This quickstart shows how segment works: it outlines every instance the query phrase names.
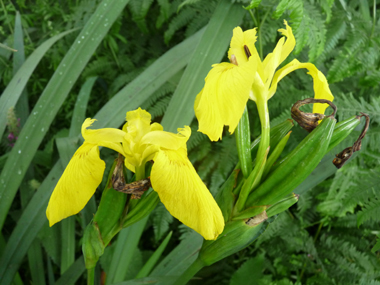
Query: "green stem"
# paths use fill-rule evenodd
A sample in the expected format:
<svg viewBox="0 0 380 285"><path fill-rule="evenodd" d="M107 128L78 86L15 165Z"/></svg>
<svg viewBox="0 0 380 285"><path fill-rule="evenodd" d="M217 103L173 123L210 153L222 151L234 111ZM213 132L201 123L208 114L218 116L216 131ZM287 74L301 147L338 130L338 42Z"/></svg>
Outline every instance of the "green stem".
<svg viewBox="0 0 380 285"><path fill-rule="evenodd" d="M145 178L145 164L143 165L138 166L140 167L136 167L135 171L136 177L136 181L140 180Z"/></svg>
<svg viewBox="0 0 380 285"><path fill-rule="evenodd" d="M250 131L250 127L248 114L247 107L246 107L238 125L235 132L236 142L237 149L240 163L241 169L245 178L248 178L252 170L252 163L251 152L250 145L251 147Z"/></svg>
<svg viewBox="0 0 380 285"><path fill-rule="evenodd" d="M188 281L200 270L205 266L204 262L198 257L190 267L178 278L174 284L174 285L178 285L187 284Z"/></svg>
<svg viewBox="0 0 380 285"><path fill-rule="evenodd" d="M256 163L260 163L264 159L267 154L267 150L270 144L270 123L268 107L267 102L265 99L260 98L260 96L256 96L258 97L256 101L256 103L260 119L261 125L261 138L256 158Z"/></svg>
<svg viewBox="0 0 380 285"><path fill-rule="evenodd" d="M95 273L95 267L94 267L90 269L87 269L87 285L94 285Z"/></svg>

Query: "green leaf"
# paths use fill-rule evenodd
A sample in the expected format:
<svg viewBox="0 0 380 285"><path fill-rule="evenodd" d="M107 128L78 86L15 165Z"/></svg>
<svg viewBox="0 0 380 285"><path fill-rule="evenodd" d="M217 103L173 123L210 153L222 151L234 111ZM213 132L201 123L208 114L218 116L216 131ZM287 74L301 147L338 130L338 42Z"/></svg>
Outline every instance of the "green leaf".
<svg viewBox="0 0 380 285"><path fill-rule="evenodd" d="M110 269L108 274L107 283L108 284L124 281L129 265L133 260L134 253L142 234L149 216L149 215L144 218L138 222L124 229L119 233L116 246L113 257L111 263Z"/></svg>
<svg viewBox="0 0 380 285"><path fill-rule="evenodd" d="M0 97L0 134L1 136L4 132L6 125L7 117L6 119L7 111L13 106L15 106L25 87L30 77L34 70L37 66L40 61L45 54L53 44L63 37L78 29L72 29L65 32L59 34L53 37L46 41L37 48L28 58L22 66L14 76L5 89Z"/></svg>
<svg viewBox="0 0 380 285"><path fill-rule="evenodd" d="M71 216L61 221L61 225L60 223L61 229L61 264L60 262L61 267L60 269L61 275L74 263L75 259L75 216Z"/></svg>
<svg viewBox="0 0 380 285"><path fill-rule="evenodd" d="M146 277L148 276L150 272L153 268L162 254L166 247L169 242L172 235L172 232L170 232L167 236L154 253L145 264L143 267L136 276L135 279Z"/></svg>
<svg viewBox="0 0 380 285"><path fill-rule="evenodd" d="M69 136L72 137L77 136L79 135L81 131L81 127L86 117L86 112L89 98L94 84L97 79L97 77L91 77L86 80L86 81L82 86L75 104L72 118L70 128Z"/></svg>
<svg viewBox="0 0 380 285"><path fill-rule="evenodd" d="M55 283L55 285L61 285L76 284L76 281L82 276L85 271L85 266L83 256L80 256L66 271Z"/></svg>
<svg viewBox="0 0 380 285"><path fill-rule="evenodd" d="M84 68L100 43L129 0L103 0L80 33L55 72L36 104L30 116L21 132L1 174L0 179L0 229L3 225L8 211L17 192L19 186L32 159L62 104ZM17 173L17 176L10 175L10 173Z"/></svg>
<svg viewBox="0 0 380 285"><path fill-rule="evenodd" d="M164 258L151 273L149 276L168 276L173 275L178 276L182 274L195 260L198 256L199 252L203 242L203 238L195 232L190 233L192 234L187 235L185 239L181 241L181 243Z"/></svg>
<svg viewBox="0 0 380 285"><path fill-rule="evenodd" d="M230 285L234 285L247 284L248 279L249 280L254 280L254 284L260 285L261 284L265 284L264 282L260 282L260 280L263 276L264 264L264 255L258 255L257 257L247 260L232 276L230 283Z"/></svg>
<svg viewBox="0 0 380 285"><path fill-rule="evenodd" d="M232 31L241 21L245 12L239 4L233 4L228 0L223 0L218 5L204 33L200 42L196 48L176 90L161 123L164 127L166 131L176 132L177 128L190 124L194 116L194 110L193 108L196 95L200 92L204 83L204 79L211 68L211 65L220 62L224 56L232 35Z"/></svg>

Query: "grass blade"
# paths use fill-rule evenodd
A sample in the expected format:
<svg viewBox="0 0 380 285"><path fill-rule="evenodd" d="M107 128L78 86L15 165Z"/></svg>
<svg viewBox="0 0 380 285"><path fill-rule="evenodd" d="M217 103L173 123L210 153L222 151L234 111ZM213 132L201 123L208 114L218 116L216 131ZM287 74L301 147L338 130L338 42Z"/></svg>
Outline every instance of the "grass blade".
<svg viewBox="0 0 380 285"><path fill-rule="evenodd" d="M53 37L46 41L37 48L28 58L23 65L17 72L7 86L0 97L0 134L1 136L4 132L6 125L7 117L6 119L7 111L13 106L15 106L21 95L31 75L42 58L45 54L50 48L53 44L66 35L71 33L78 29L74 29L61 33Z"/></svg>
<svg viewBox="0 0 380 285"><path fill-rule="evenodd" d="M75 259L75 216L72 216L65 219L61 222L61 241L62 239L61 248L61 275L74 263Z"/></svg>
<svg viewBox="0 0 380 285"><path fill-rule="evenodd" d="M50 125L75 82L100 43L129 0L103 0L80 33L62 61L43 92L21 132L0 176L0 229L2 228L9 209L27 169L35 154ZM9 175L16 172L19 175Z"/></svg>
<svg viewBox="0 0 380 285"><path fill-rule="evenodd" d="M149 215L144 218L131 226L124 229L119 233L115 250L113 256L108 276L107 277L106 284L110 284L123 281L127 272L129 264L131 263L133 258L134 252L137 247L139 241L149 217Z"/></svg>
<svg viewBox="0 0 380 285"><path fill-rule="evenodd" d="M72 137L77 136L79 135L81 131L81 127L86 117L86 113L88 101L94 84L97 78L98 77L89 77L83 85L80 91L75 105L71 122L69 136Z"/></svg>
<svg viewBox="0 0 380 285"><path fill-rule="evenodd" d="M204 33L200 42L196 48L188 65L174 94L161 123L164 127L166 131L176 132L177 128L190 124L194 116L194 112L193 108L196 95L200 92L204 83L204 79L211 68L211 65L220 62L225 54L232 35L232 31L242 20L245 10L238 4L233 4L228 0L222 0L218 5Z"/></svg>
<svg viewBox="0 0 380 285"><path fill-rule="evenodd" d="M203 242L203 238L197 232L192 232L172 251L164 258L152 272L152 273L148 275L152 277L157 276L178 276L182 274L195 260L201 247Z"/></svg>
<svg viewBox="0 0 380 285"><path fill-rule="evenodd" d="M85 271L86 270L83 256L80 256L55 283L55 285L64 285L75 284L76 282L79 278Z"/></svg>
<svg viewBox="0 0 380 285"><path fill-rule="evenodd" d="M161 256L166 247L169 242L172 235L172 232L170 232L164 240L153 254L145 264L143 267L136 276L135 279L146 277L148 276L150 272L153 268L158 260Z"/></svg>

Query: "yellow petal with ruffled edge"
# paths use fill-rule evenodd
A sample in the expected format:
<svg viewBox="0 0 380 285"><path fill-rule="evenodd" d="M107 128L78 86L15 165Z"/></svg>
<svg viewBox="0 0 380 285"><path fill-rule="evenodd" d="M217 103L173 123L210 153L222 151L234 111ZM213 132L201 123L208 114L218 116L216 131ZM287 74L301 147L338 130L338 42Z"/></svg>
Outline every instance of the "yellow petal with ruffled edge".
<svg viewBox="0 0 380 285"><path fill-rule="evenodd" d="M151 131L151 115L146 111L139 108L136 110L127 112L126 117L127 122L123 127L123 131L127 133L132 137L134 142L136 142L140 141L142 137L146 134Z"/></svg>
<svg viewBox="0 0 380 285"><path fill-rule="evenodd" d="M264 60L263 65L264 72L261 76L263 81L266 86L266 89L269 89L270 84L274 75L275 71L278 67L289 55L294 48L296 43L291 27L290 28L285 20L284 23L287 29L279 29L278 31L282 33L283 37L279 40L273 52L273 53L268 54ZM285 40L285 37L288 39Z"/></svg>
<svg viewBox="0 0 380 285"><path fill-rule="evenodd" d="M223 230L224 226L224 220L220 209L209 191L196 172L188 158L181 153L171 150L159 151L154 159L154 162L151 173L151 181L153 189L157 192L162 202L170 213L183 223L196 231L200 234L207 240L215 240Z"/></svg>
<svg viewBox="0 0 380 285"><path fill-rule="evenodd" d="M87 143L98 144L98 142L102 141L113 142L122 142L125 135L125 132L121 130L113 128L90 129L86 129L89 127L97 120L93 119L87 118L82 125L81 131L83 137Z"/></svg>
<svg viewBox="0 0 380 285"><path fill-rule="evenodd" d="M191 134L191 130L189 126L185 126L184 128L177 128L178 134L162 131L154 131L147 134L141 139L141 144L157 145L163 148L172 150L176 150L184 147L186 150L186 143L189 138Z"/></svg>
<svg viewBox="0 0 380 285"><path fill-rule="evenodd" d="M244 49L244 45L247 46L251 54L252 59L256 62L258 72L262 72L262 64L255 45L256 39L257 39L256 34L256 28L248 30L243 32L240 27L236 27L233 31L233 36L230 43L230 48L228 52L228 56L229 60L233 54L236 58L238 65L244 64L244 63L248 62L248 59Z"/></svg>
<svg viewBox="0 0 380 285"><path fill-rule="evenodd" d="M269 99L273 96L276 91L278 82L285 76L291 72L298 69L305 68L309 70L308 74L312 75L313 81L313 86L315 95L314 96L315 99L326 99L333 102L334 97L331 92L326 78L313 64L309 63L301 63L296 59L277 71L273 79L272 84L269 91ZM313 109L313 113L317 113L324 114L325 110L330 105L326 104L321 104L317 103L319 104L314 104Z"/></svg>
<svg viewBox="0 0 380 285"><path fill-rule="evenodd" d="M224 125L228 125L231 135L237 126L242 115L249 97L251 87L254 79L252 75L256 72L256 62L251 58L247 63L238 66L228 63L215 64L205 79L205 85L201 92L197 95L194 107L196 116L199 123L199 131L209 136L210 140L217 141L222 135Z"/></svg>
<svg viewBox="0 0 380 285"><path fill-rule="evenodd" d="M58 182L50 198L46 213L50 226L51 226L65 218L76 214L82 210L94 193L102 180L105 167L105 163L100 159L98 146L96 145L85 142L75 153Z"/></svg>

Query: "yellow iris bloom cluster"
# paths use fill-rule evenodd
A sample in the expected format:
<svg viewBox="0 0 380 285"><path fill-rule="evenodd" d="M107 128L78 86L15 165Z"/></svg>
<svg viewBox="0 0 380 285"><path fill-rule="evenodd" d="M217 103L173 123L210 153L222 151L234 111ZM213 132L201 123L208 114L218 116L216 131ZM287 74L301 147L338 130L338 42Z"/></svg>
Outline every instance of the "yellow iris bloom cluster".
<svg viewBox="0 0 380 285"><path fill-rule="evenodd" d="M151 114L139 108L135 111L127 112L127 122L122 129L105 128L96 130L88 129L95 120L86 119L82 126L83 144L75 153L52 193L46 213L51 226L63 219L82 210L101 182L106 164L99 158L99 146L112 149L125 156L125 166L133 172L144 167L146 162L154 160L150 176L153 189L157 192L162 202L171 214L209 240L215 240L223 230L224 224L222 213L214 199L196 172L187 156L186 143L192 133L188 126L178 130L178 135L163 131L163 127L157 123L151 124ZM279 30L284 36L278 42L273 52L268 54L262 62L255 47L256 28L243 32L240 27L235 28L228 53L231 63L214 64L205 81L205 86L196 98L194 107L199 123L199 131L206 133L213 142L221 139L224 125L228 125L230 133L234 133L249 98L262 107L276 92L278 82L285 76L296 69L307 68L314 81L315 98L333 100L326 78L312 63L301 63L295 59L276 72L277 68L288 56L295 46L295 39L291 29L285 21L286 29ZM328 104L315 104L312 112L324 113Z"/></svg>
<svg viewBox="0 0 380 285"><path fill-rule="evenodd" d="M106 164L99 158L99 146L107 147L116 151L125 157L125 166L134 173L137 168L144 167L146 162L152 160L154 161L150 176L152 187L158 194L162 202L170 213L179 220L199 233L206 239L213 240L223 231L224 225L223 217L220 209L209 191L196 172L187 156L186 143L191 134L191 130L188 126L178 129L179 133L175 134L163 131L163 127L157 123L151 124L151 115L141 108L127 113L127 122L122 129L105 128L96 130L88 129L95 120L86 119L82 126L82 135L85 140L82 146L76 151L55 188L51 196L46 213L51 226L69 216L76 214L83 209L101 182Z"/></svg>
<svg viewBox="0 0 380 285"><path fill-rule="evenodd" d="M314 83L315 99L326 99L332 101L334 98L330 90L325 76L311 63L301 63L295 59L276 72L277 68L289 55L294 48L296 43L291 27L285 22L286 29L279 30L284 36L278 42L273 52L267 55L262 62L255 47L256 37L256 28L243 32L239 26L233 30L233 35L228 53L231 63L225 63L215 64L205 79L205 85L196 98L194 107L196 116L199 122L199 131L209 136L210 140L215 141L221 139L224 125L228 125L231 135L236 128L244 111L248 99L255 101L258 105L269 100L275 94L278 82L285 76L296 69L306 68L313 79ZM314 113L323 113L328 106L327 104L315 104L313 108Z"/></svg>

